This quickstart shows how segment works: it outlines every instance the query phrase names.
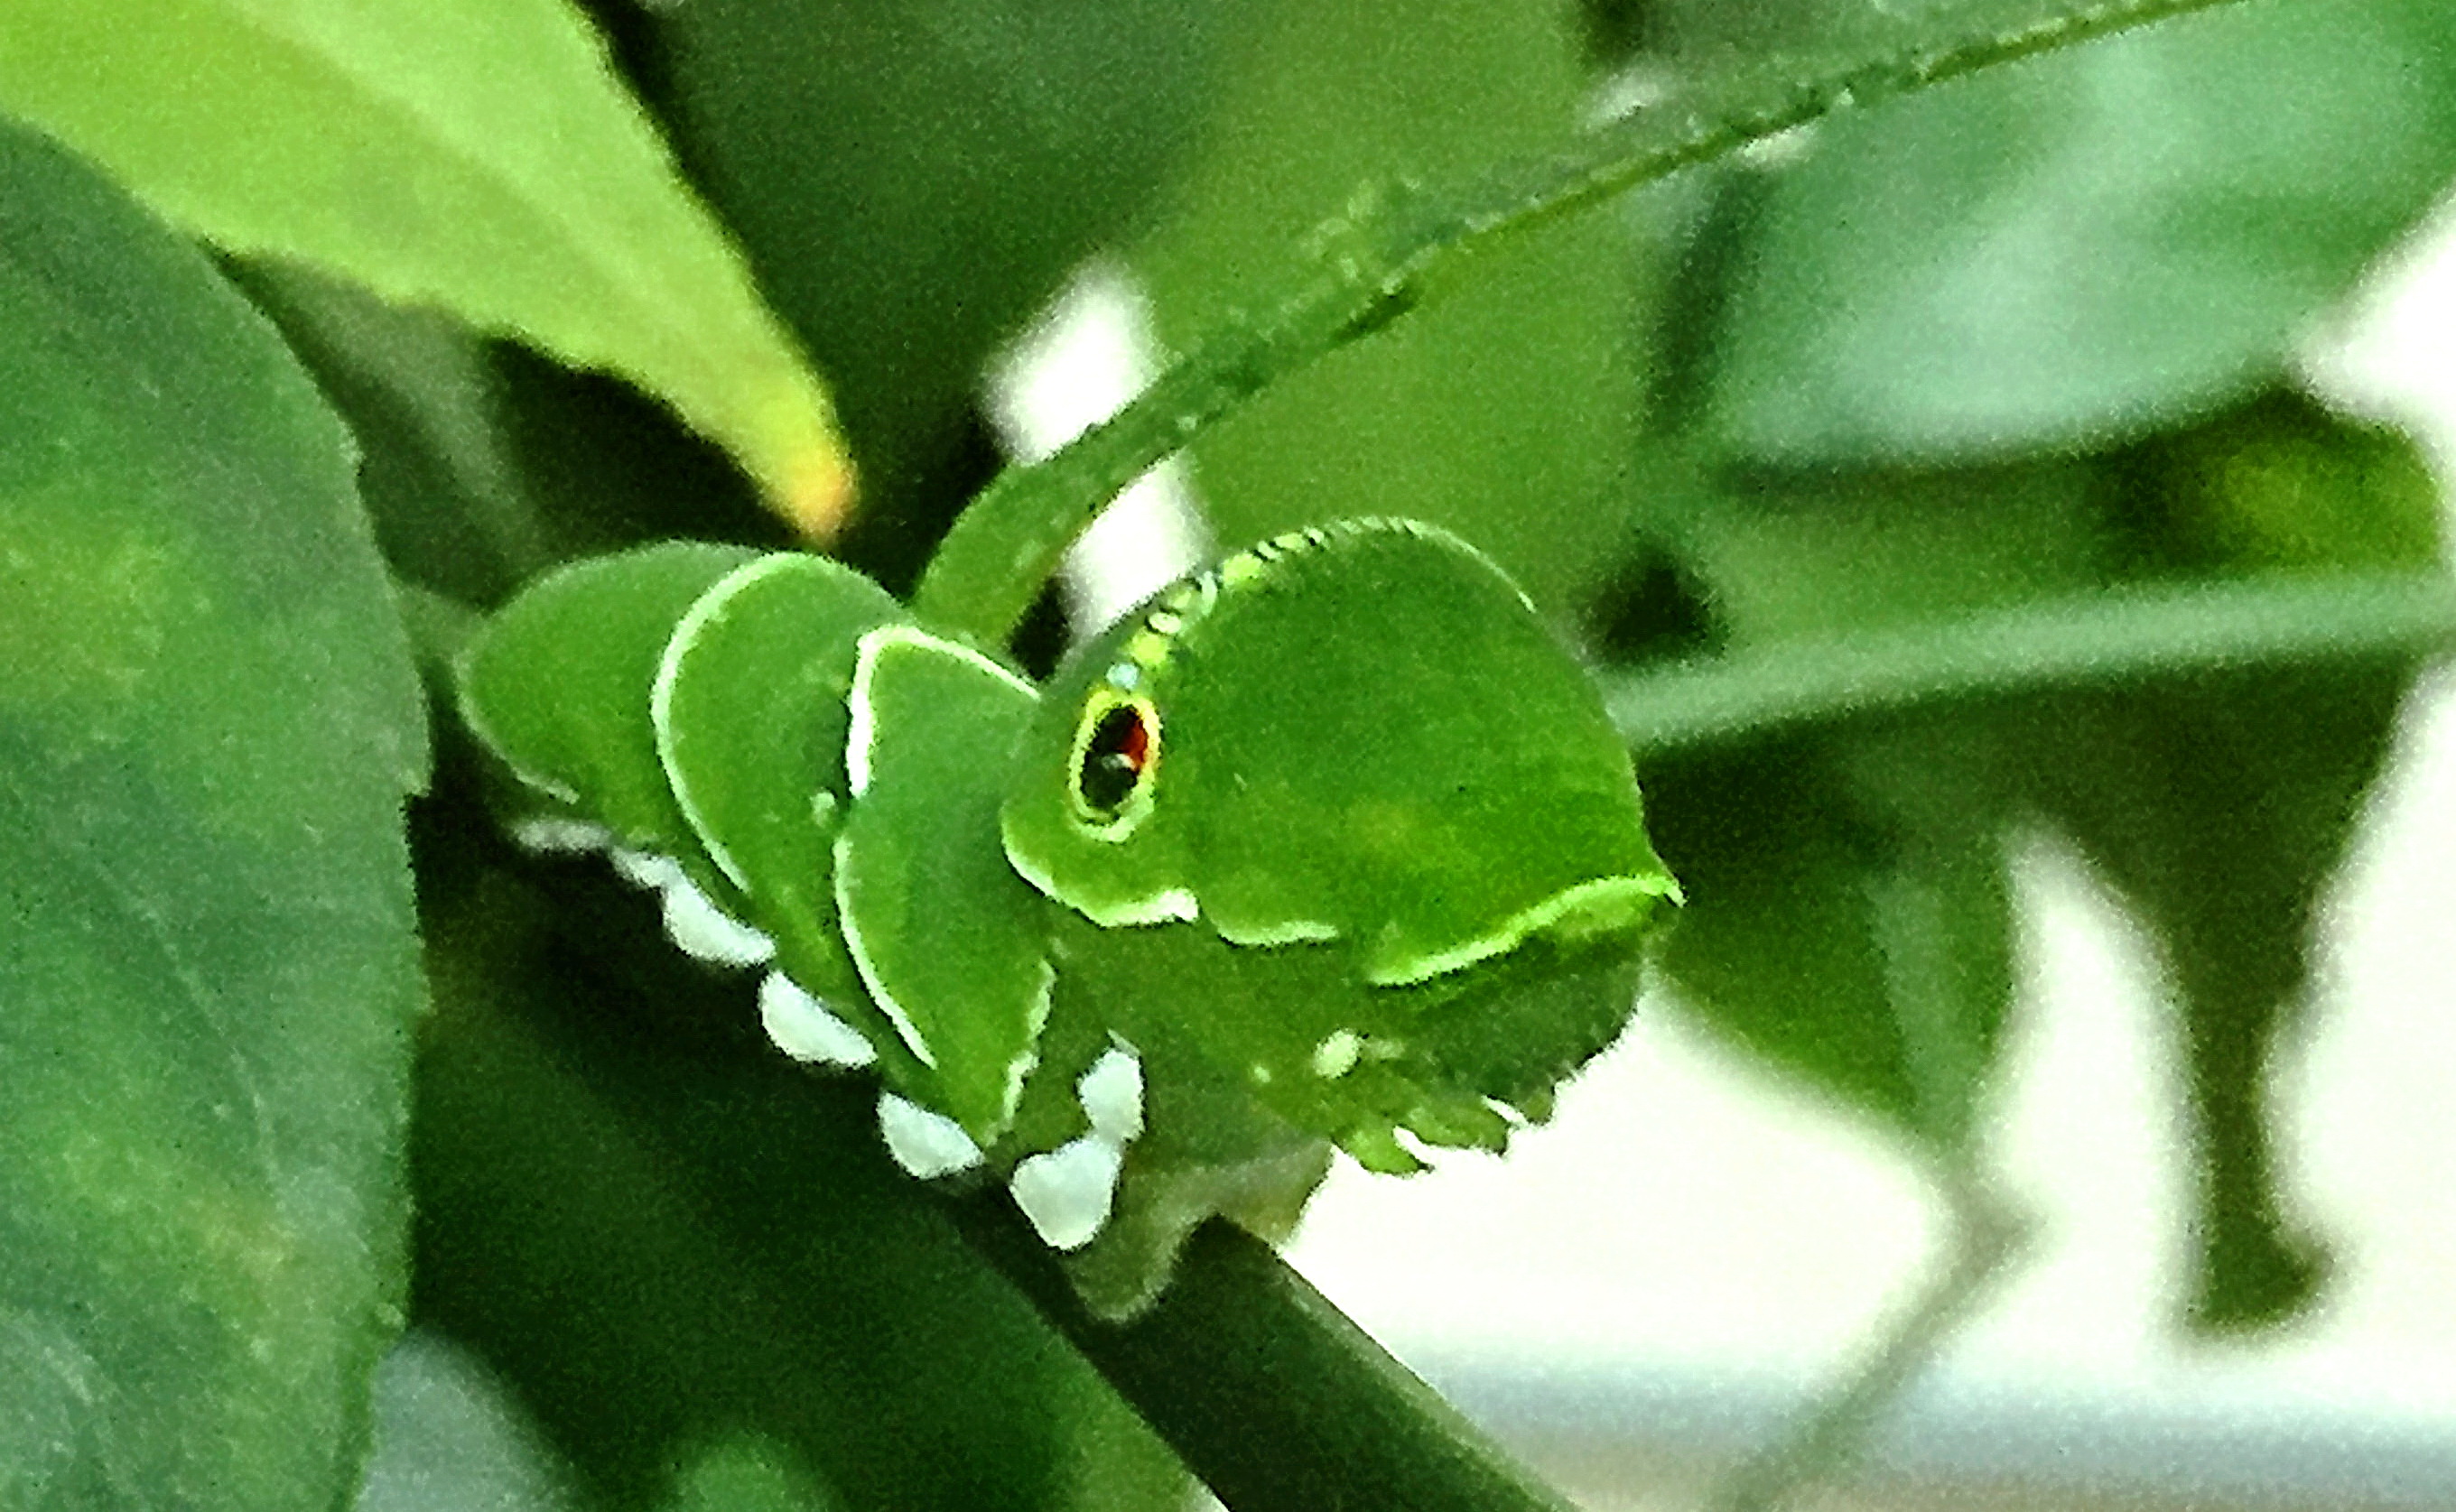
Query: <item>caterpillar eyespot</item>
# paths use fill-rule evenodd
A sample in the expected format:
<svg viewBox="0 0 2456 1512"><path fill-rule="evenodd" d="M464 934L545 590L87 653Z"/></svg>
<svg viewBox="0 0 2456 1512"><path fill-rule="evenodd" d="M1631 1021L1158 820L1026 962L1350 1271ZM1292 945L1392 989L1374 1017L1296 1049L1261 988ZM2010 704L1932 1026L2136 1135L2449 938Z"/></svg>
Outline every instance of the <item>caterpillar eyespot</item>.
<svg viewBox="0 0 2456 1512"><path fill-rule="evenodd" d="M997 661L932 634L868 579L823 559L673 542L575 564L533 582L484 627L460 669L466 721L529 799L506 817L520 838L549 850L603 850L665 901L669 930L704 960L760 971L758 1016L782 1052L813 1068L877 1078L880 1137L916 1177L1000 1181L1103 1316L1127 1317L1158 1294L1185 1234L1209 1214L1294 1213L1341 1148L1373 1170L1408 1171L1440 1147L1500 1148L1514 1128L1627 1022L1655 905L1678 893L1648 844L1628 759L1583 671L1504 574L1455 536L1413 521L1358 519L1280 534L1164 589L1034 686Z"/></svg>
<svg viewBox="0 0 2456 1512"><path fill-rule="evenodd" d="M1104 684L1085 706L1074 766L1074 794L1082 822L1111 838L1120 838L1149 806L1149 794L1156 782L1161 748L1159 714L1147 699L1111 692Z"/></svg>

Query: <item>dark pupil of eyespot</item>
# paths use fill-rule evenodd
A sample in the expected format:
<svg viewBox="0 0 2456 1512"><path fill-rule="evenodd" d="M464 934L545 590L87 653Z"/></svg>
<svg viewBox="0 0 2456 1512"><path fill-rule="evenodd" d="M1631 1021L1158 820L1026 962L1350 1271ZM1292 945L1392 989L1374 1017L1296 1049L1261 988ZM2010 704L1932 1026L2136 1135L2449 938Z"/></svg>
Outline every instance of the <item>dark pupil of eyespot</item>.
<svg viewBox="0 0 2456 1512"><path fill-rule="evenodd" d="M1084 755L1077 782L1083 801L1093 810L1105 813L1119 809L1133 793L1149 763L1149 736L1139 710L1129 705L1121 705L1103 714L1095 725Z"/></svg>

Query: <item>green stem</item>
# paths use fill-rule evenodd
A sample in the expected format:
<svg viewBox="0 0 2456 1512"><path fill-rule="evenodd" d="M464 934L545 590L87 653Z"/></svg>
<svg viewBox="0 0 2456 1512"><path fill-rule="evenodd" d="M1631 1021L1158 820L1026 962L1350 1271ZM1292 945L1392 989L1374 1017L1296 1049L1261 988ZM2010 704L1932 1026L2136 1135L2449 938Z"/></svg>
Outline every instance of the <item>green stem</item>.
<svg viewBox="0 0 2456 1512"><path fill-rule="evenodd" d="M1708 1502L1709 1512L1770 1512L1795 1492L1828 1475L1850 1458L1876 1419L1988 1297L1995 1282L2025 1247L2027 1225L1978 1179L1957 1174L1947 1178L1951 1245L1934 1278L1885 1336L1861 1369L1776 1442L1740 1466Z"/></svg>
<svg viewBox="0 0 2456 1512"><path fill-rule="evenodd" d="M1095 1366L1224 1503L1239 1512L1309 1512L1322 1508L1405 1508L1412 1512L1572 1512L1571 1504L1494 1445L1422 1381L1393 1359L1258 1238L1217 1219L1195 1234L1163 1297L1147 1315L1126 1325L1103 1323L1085 1311L1055 1261L999 1195L957 1204L958 1221L968 1239Z"/></svg>
<svg viewBox="0 0 2456 1512"><path fill-rule="evenodd" d="M1645 672L1607 674L1604 684L1609 712L1640 757L1733 743L1846 718L1893 715L1938 704L2115 684L2159 676L2211 675L2255 667L2425 657L2456 645L2456 587L2442 571L2389 574L2347 574L2084 594L1901 630L1791 642Z"/></svg>
<svg viewBox="0 0 2456 1512"><path fill-rule="evenodd" d="M1040 463L1008 469L965 511L931 563L912 601L921 619L984 644L1002 644L1020 622L1068 546L1104 504L1136 478L1272 382L1402 317L1424 296L1426 274L1455 254L1484 246L1860 102L1905 92L2011 61L2232 0L2104 0L2026 27L1852 62L1802 80L1770 83L1751 78L1634 112L1555 154L1511 164L1454 194L1435 195L1404 184L1369 197L1353 215L1326 229L1308 281L1260 318L1236 318L1166 373L1132 404Z"/></svg>

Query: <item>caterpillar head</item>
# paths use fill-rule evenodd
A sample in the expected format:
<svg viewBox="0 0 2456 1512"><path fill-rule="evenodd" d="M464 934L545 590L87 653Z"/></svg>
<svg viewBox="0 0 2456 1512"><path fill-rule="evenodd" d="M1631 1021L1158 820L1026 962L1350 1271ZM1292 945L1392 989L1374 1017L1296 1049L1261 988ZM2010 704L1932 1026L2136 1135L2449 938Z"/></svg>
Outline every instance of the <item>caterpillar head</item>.
<svg viewBox="0 0 2456 1512"><path fill-rule="evenodd" d="M1201 921L1233 946L1337 942L1365 982L1395 987L1427 981L1507 953L1536 932L1634 930L1673 885L1648 843L1628 758L1586 674L1501 571L1455 537L1411 521L1360 520L1279 537L1165 588L1071 658L1046 687L1039 719L1018 752L1001 824L1011 864L1040 890L1102 927Z"/></svg>

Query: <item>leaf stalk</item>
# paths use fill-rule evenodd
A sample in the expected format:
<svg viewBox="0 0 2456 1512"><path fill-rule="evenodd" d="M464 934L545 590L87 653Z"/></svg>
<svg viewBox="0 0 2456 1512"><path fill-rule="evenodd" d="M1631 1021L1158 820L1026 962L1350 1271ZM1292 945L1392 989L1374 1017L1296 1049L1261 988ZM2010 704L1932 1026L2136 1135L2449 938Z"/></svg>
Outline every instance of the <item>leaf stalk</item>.
<svg viewBox="0 0 2456 1512"><path fill-rule="evenodd" d="M1075 538L1125 486L1275 382L1332 351L1391 325L1425 300L1428 275L1444 262L1842 110L2233 0L2103 0L2016 29L1980 32L1939 45L1875 52L1802 79L1770 82L1754 76L1708 84L1614 121L1555 153L1513 162L1445 195L1404 181L1367 192L1315 237L1311 270L1297 290L1258 317L1236 314L1123 410L1036 464L1009 467L964 511L930 563L912 600L921 620L989 647L1006 643Z"/></svg>

